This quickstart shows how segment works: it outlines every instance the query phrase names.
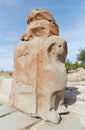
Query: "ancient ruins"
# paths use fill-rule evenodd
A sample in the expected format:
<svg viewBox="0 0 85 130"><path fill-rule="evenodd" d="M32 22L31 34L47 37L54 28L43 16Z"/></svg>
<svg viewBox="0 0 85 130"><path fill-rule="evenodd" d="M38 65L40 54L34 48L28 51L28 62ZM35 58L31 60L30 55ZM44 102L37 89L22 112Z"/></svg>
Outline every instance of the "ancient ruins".
<svg viewBox="0 0 85 130"><path fill-rule="evenodd" d="M12 92L10 97L10 101L13 106L19 110L23 111L31 116L35 117L39 117L46 121L49 121L55 123L59 123L60 119L60 114L63 113L67 112L66 108L64 105L64 92L66 87L67 81L66 70L65 65L65 61L67 53L67 43L64 39L59 36L59 28L55 21L53 17L49 12L49 11L42 9L38 9L31 11L28 17L27 18L27 23L28 25L26 30L22 36L21 38L21 42L17 44L16 45L14 51L14 72L13 81Z"/></svg>
<svg viewBox="0 0 85 130"><path fill-rule="evenodd" d="M66 74L65 61L67 54L67 43L64 39L59 36L59 28L54 19L52 15L47 10L41 9L37 9L30 12L27 18L27 25L28 25L26 30L23 34L19 43L15 45L14 54L14 72L6 71L1 71L0 76L0 130L85 130L85 68L79 68Z"/></svg>

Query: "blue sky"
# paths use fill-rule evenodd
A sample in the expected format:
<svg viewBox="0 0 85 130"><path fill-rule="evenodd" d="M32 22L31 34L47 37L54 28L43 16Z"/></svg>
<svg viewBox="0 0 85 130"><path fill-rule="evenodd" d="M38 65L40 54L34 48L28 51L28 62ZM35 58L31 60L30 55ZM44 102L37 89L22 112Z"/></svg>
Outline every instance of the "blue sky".
<svg viewBox="0 0 85 130"><path fill-rule="evenodd" d="M13 70L13 53L14 45L19 42L22 34L25 30L27 26L26 22L26 18L29 13L32 9L41 8L48 9L54 17L60 28L60 36L67 40L68 46L68 54L67 58L74 62L79 51L80 47L83 48L85 47L85 0L0 0L0 69L7 70Z"/></svg>

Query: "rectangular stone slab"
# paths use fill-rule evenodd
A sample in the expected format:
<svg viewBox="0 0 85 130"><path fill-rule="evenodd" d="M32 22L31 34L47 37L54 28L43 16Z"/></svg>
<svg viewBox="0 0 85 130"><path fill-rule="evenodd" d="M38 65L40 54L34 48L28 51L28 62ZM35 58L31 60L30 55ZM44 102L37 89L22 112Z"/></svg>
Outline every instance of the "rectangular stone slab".
<svg viewBox="0 0 85 130"><path fill-rule="evenodd" d="M0 105L0 118L5 116L6 115L7 115L15 111L16 110L8 105Z"/></svg>
<svg viewBox="0 0 85 130"><path fill-rule="evenodd" d="M20 112L15 112L2 118L0 118L0 130L19 130L24 129L24 128L33 124L38 121L37 120L37 119L30 117Z"/></svg>
<svg viewBox="0 0 85 130"><path fill-rule="evenodd" d="M60 124L55 124L48 122L46 122L42 121L34 125L30 130L81 130L85 130L85 128L82 124L82 122L80 122L80 120L78 116L72 113L67 115L62 116L62 120ZM25 130L29 130L30 129L27 129Z"/></svg>

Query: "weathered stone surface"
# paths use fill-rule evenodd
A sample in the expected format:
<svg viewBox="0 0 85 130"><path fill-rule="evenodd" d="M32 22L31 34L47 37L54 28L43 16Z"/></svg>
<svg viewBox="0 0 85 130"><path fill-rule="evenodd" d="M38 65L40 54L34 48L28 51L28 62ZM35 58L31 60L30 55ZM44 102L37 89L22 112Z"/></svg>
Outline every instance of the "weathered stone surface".
<svg viewBox="0 0 85 130"><path fill-rule="evenodd" d="M19 112L13 112L13 113L8 115L1 118L0 119L0 130L19 130L23 129L23 130L26 128L24 127L29 127L34 124L39 120L28 116L23 113Z"/></svg>
<svg viewBox="0 0 85 130"><path fill-rule="evenodd" d="M46 122L42 121L39 123L34 125L30 130L84 130L85 128L81 123L79 117L74 114L68 114L70 115L66 115L62 117L62 119L61 123L57 125L55 124L49 123L51 122ZM25 129L28 130L30 129Z"/></svg>
<svg viewBox="0 0 85 130"><path fill-rule="evenodd" d="M12 103L14 106L17 107L29 113L36 114L36 105L37 103L36 103L36 84L37 84L37 53L38 53L38 41L40 43L43 42L43 39L42 38L36 38L32 40L30 42L28 41L28 42L22 42L19 44L16 45L16 47L15 47L15 65L14 66L15 66L14 77L13 77L14 79L13 79L13 93L11 97L11 101L12 101ZM19 84L22 83L23 86L21 86L21 89L22 89L22 87L24 87L25 86L25 88L23 88L23 91L22 90L19 91ZM25 93L22 92L25 91L24 89L26 89L27 86L27 90L29 91ZM21 93L20 91L22 91Z"/></svg>
<svg viewBox="0 0 85 130"><path fill-rule="evenodd" d="M69 111L72 112L76 113L77 115L81 115L81 117L84 116L85 118L85 87L81 84L84 84L84 82L71 82L73 83L69 82L67 86L67 89L65 93L65 102L68 106Z"/></svg>
<svg viewBox="0 0 85 130"><path fill-rule="evenodd" d="M6 104L0 104L0 118L11 113L15 111L16 110L12 107Z"/></svg>
<svg viewBox="0 0 85 130"><path fill-rule="evenodd" d="M23 41L19 43L15 46L14 59L14 71L13 82L12 93L10 97L10 101L13 106L34 116L38 116L42 118L46 121L51 121L55 123L59 123L60 117L59 113L62 113L67 112L65 107L63 103L64 101L64 93L66 86L67 80L66 76L65 61L67 53L67 42L62 38L58 36L59 32L58 30L58 26L55 22L54 18L51 16L49 12L45 10L40 9L31 12L30 15L27 20L27 23L29 23L29 27L26 32L22 37Z"/></svg>
<svg viewBox="0 0 85 130"><path fill-rule="evenodd" d="M66 84L66 73L64 63L65 58L67 53L67 49L66 42L61 38L57 36L51 36L45 41L44 45L41 49L38 56L39 56L38 61L39 59L38 77L37 91L38 93L38 112L39 116L40 116L45 120L49 120L54 122L58 122L59 117L58 113L65 112L65 108L63 109L62 110L63 106L64 105L60 105L63 103L63 96ZM60 110L62 111L59 111Z"/></svg>
<svg viewBox="0 0 85 130"><path fill-rule="evenodd" d="M7 78L9 79L1 79L0 86L0 103L2 101L3 102L7 102L8 103L9 102L9 98L11 93L12 87L12 78Z"/></svg>
<svg viewBox="0 0 85 130"><path fill-rule="evenodd" d="M5 129L10 130L46 130L44 129L49 130L84 130L85 128L85 118L83 117L79 117L76 115L72 113L65 115L61 115L61 117L62 119L60 124L55 124L48 122L46 122L38 118L37 119L29 116L30 115L27 115L24 113L17 111L10 106L6 104L4 105L3 103L1 107L0 105L0 130L7 130Z"/></svg>
<svg viewBox="0 0 85 130"><path fill-rule="evenodd" d="M12 78L7 78L9 79L2 79L0 83L0 91L1 93L5 93L10 94L11 92L12 80Z"/></svg>
<svg viewBox="0 0 85 130"><path fill-rule="evenodd" d="M45 120L56 120L56 116L57 117L59 121L59 117L58 113L64 111L63 106L61 105L58 111L59 102L62 102L59 104L62 104L63 100L64 91L66 86L66 72L64 63L67 52L67 48L66 41L58 36L51 36L50 38L44 39L40 37L36 37L32 40L27 42L22 42L16 45L15 50L15 67L13 83L13 93L11 96L11 101L14 106L28 113L34 114L35 115L40 116ZM51 110L54 109L56 110ZM31 101L32 99L32 103Z"/></svg>
<svg viewBox="0 0 85 130"><path fill-rule="evenodd" d="M38 21L34 21L31 23L30 24L25 32L22 36L21 40L24 41L28 41L31 37L31 39L36 36L39 36L48 37L52 35L58 35L59 34L58 27L59 26L56 26L48 21L44 20L40 20Z"/></svg>
<svg viewBox="0 0 85 130"><path fill-rule="evenodd" d="M44 9L35 9L37 10L32 10L27 18L27 24L31 23L33 21L39 20L43 20L44 19L53 23L55 23L55 21L53 17L48 10Z"/></svg>
<svg viewBox="0 0 85 130"><path fill-rule="evenodd" d="M55 21L53 17L49 12L49 11L41 9L37 9L32 11L31 11L28 17L27 18L27 24L29 24L28 28L27 29L24 33L21 38L22 41L27 41L33 38L34 37L40 36L44 37L48 37L52 35L59 35L59 28Z"/></svg>

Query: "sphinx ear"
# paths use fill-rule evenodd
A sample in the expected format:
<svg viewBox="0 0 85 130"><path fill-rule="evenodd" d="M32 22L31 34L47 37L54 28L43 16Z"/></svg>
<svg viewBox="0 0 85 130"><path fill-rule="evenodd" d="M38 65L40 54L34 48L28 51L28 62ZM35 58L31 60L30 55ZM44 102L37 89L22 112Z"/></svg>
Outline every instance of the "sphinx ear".
<svg viewBox="0 0 85 130"><path fill-rule="evenodd" d="M62 61L65 62L68 51L67 44L66 40L64 43L64 52L62 56L61 57Z"/></svg>
<svg viewBox="0 0 85 130"><path fill-rule="evenodd" d="M65 59L68 53L68 51L67 42L65 41L64 45L65 43L65 53L64 51Z"/></svg>
<svg viewBox="0 0 85 130"><path fill-rule="evenodd" d="M61 62L65 63L66 57L68 52L67 43L65 40L63 44L64 44L63 48L64 46L64 51L62 55L60 55L60 58Z"/></svg>
<svg viewBox="0 0 85 130"><path fill-rule="evenodd" d="M47 51L48 49L48 53L50 53L51 52L53 47L54 47L56 43L54 43L56 42L52 43L48 46Z"/></svg>

